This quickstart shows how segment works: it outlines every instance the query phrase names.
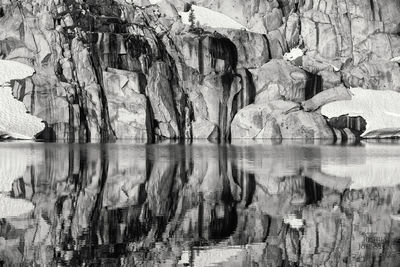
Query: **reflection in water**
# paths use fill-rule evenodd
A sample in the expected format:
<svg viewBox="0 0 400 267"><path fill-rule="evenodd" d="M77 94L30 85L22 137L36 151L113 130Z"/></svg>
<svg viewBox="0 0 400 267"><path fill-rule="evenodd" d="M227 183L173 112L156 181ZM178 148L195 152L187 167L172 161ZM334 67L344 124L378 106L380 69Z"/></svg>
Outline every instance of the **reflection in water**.
<svg viewBox="0 0 400 267"><path fill-rule="evenodd" d="M184 266L339 266L354 265L367 266L382 265L395 266L400 260L400 222L398 218L400 200L399 173L400 147L396 145L365 144L360 146L276 145L250 144L223 146L208 144L181 145L177 144L144 145L140 144L70 144L0 143L0 195L11 200L23 200L34 205L34 209L17 216L0 214L0 260L7 265L65 265Z"/></svg>

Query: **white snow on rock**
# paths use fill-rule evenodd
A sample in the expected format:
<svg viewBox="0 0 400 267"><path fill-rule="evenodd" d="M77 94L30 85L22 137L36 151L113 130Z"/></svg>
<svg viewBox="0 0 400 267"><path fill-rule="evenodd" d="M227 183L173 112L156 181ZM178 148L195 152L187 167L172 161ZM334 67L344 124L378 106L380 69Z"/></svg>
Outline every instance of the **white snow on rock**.
<svg viewBox="0 0 400 267"><path fill-rule="evenodd" d="M395 57L390 60L393 62L395 62L400 63L400 56L396 57Z"/></svg>
<svg viewBox="0 0 400 267"><path fill-rule="evenodd" d="M0 135L7 135L17 139L33 139L34 135L45 129L41 119L26 113L27 111L23 103L14 98L12 94L12 89L8 85L9 82L14 79L23 79L34 74L34 69L24 64L17 62L6 60L0 60Z"/></svg>
<svg viewBox="0 0 400 267"><path fill-rule="evenodd" d="M293 61L303 56L304 54L302 50L303 49L298 48L294 48L289 52L284 54L283 59L287 60L288 61Z"/></svg>
<svg viewBox="0 0 400 267"><path fill-rule="evenodd" d="M341 115L348 114L351 116L361 116L367 121L366 131L364 135L371 131L388 128L400 128L400 93L393 91L372 90L359 88L351 88L350 91L353 96L351 100L339 101L329 103L323 106L321 110L322 114L328 117L328 118L337 117Z"/></svg>
<svg viewBox="0 0 400 267"><path fill-rule="evenodd" d="M30 202L26 200L22 199L17 199L11 198L2 194L0 194L0 219L6 218L15 217L26 214L30 212L34 209L34 205Z"/></svg>
<svg viewBox="0 0 400 267"><path fill-rule="evenodd" d="M195 25L198 21L200 24L200 26L204 26L214 28L222 28L243 29L248 30L246 27L224 14L212 10L207 8L194 5L191 6L194 12L195 20ZM179 12L182 18L182 23L190 25L189 18L190 11L186 12Z"/></svg>

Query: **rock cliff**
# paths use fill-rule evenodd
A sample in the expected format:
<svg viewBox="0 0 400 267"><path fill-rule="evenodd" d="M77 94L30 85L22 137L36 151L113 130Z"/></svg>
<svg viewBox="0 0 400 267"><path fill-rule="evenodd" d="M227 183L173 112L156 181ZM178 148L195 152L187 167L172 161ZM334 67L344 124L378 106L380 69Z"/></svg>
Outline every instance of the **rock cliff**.
<svg viewBox="0 0 400 267"><path fill-rule="evenodd" d="M138 138L151 141L166 138L178 139L205 138L223 141L233 138L319 138L338 139L347 138L346 132L333 129L320 113L319 106L310 109L308 100L327 89L345 87L358 87L371 89L400 91L400 65L391 59L400 56L400 3L395 0L350 1L338 0L209 1L205 0L194 1L197 5L212 9L228 16L243 25L243 29L211 28L198 23L194 26L182 23L180 15L191 6L181 1L150 1L90 0L13 1L2 0L0 16L0 58L18 61L33 67L36 72L31 78L12 81L13 96L25 104L27 111L43 120L47 126L37 137L50 140L87 141ZM338 90L332 90L317 98L313 103L323 103L340 99L344 95ZM294 60L283 56L295 48L301 48L303 55Z"/></svg>

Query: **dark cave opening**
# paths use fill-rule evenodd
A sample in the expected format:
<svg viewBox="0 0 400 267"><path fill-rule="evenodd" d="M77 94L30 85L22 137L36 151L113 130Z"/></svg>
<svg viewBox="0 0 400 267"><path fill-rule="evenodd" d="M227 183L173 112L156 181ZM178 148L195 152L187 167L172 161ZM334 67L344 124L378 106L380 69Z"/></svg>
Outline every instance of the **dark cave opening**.
<svg viewBox="0 0 400 267"><path fill-rule="evenodd" d="M58 138L56 138L56 134L53 128L49 126L47 122L45 122L45 128L34 137L38 140L50 141L54 141Z"/></svg>
<svg viewBox="0 0 400 267"><path fill-rule="evenodd" d="M209 50L212 60L212 68L215 68L217 59L221 59L225 61L225 72L231 71L236 72L236 68L238 63L238 56L237 49L234 43L229 39L224 37L210 36Z"/></svg>

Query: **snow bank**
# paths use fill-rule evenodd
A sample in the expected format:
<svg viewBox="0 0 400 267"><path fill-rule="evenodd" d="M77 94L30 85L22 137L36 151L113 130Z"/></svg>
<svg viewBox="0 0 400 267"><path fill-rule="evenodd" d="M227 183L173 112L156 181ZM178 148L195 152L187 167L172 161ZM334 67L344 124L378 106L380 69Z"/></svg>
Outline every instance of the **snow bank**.
<svg viewBox="0 0 400 267"><path fill-rule="evenodd" d="M7 60L0 60L0 86L5 84L15 79L23 79L25 78L33 75L35 71L34 69L24 64L15 61Z"/></svg>
<svg viewBox="0 0 400 267"><path fill-rule="evenodd" d="M329 103L323 106L321 110L322 114L330 118L337 117L341 115L348 114L351 116L361 116L367 121L366 131L364 135L371 131L387 128L400 128L400 93L392 91L387 91L371 90L359 88L353 88L349 90L353 96L351 100L339 101Z"/></svg>
<svg viewBox="0 0 400 267"><path fill-rule="evenodd" d="M222 247L220 248L216 248L204 249L200 250L195 253L194 259L192 259L192 266L217 266L224 263L229 263L232 258L236 257L240 254L245 253L244 249L240 247ZM191 252L187 251L184 251L181 257L181 259L178 263L178 265L190 265L190 256Z"/></svg>
<svg viewBox="0 0 400 267"><path fill-rule="evenodd" d="M227 16L223 14L204 7L192 5L192 9L194 10L195 24L199 22L201 26L204 26L214 28L221 28L244 29L248 30L246 27ZM189 18L190 11L188 12L178 12L182 18L182 23L190 25Z"/></svg>
<svg viewBox="0 0 400 267"><path fill-rule="evenodd" d="M34 74L34 69L21 63L7 60L0 60L0 135L7 135L19 139L33 139L35 134L36 134L44 129L44 125L41 119L26 113L27 111L23 103L15 99L12 94L12 90L7 83L14 79L23 79Z"/></svg>

